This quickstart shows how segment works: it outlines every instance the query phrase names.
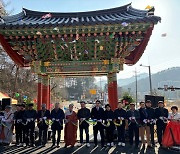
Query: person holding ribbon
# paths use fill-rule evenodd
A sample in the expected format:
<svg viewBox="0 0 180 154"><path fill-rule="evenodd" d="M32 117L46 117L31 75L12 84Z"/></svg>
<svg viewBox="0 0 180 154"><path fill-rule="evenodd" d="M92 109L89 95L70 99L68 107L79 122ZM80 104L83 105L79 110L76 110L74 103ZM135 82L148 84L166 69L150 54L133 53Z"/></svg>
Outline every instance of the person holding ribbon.
<svg viewBox="0 0 180 154"><path fill-rule="evenodd" d="M81 105L81 109L78 110L77 116L79 120L79 124L80 138L80 142L79 146L82 146L83 140L83 130L85 130L86 136L86 146L89 147L90 147L89 140L89 123L85 120L89 120L90 116L91 116L90 114L90 110L87 108L86 107L85 101L81 101L80 103Z"/></svg>
<svg viewBox="0 0 180 154"><path fill-rule="evenodd" d="M1 123L0 138L0 143L3 143L4 145L8 145L12 142L13 128L12 130L14 115L11 109L12 107L8 105L8 106L5 107L5 110L4 115L5 116L1 117Z"/></svg>
<svg viewBox="0 0 180 154"><path fill-rule="evenodd" d="M16 106L16 110L14 114L15 127L16 137L16 146L18 146L18 147L23 145L22 134L23 133L22 130L23 127L22 120L23 117L21 109L21 104L17 104Z"/></svg>
<svg viewBox="0 0 180 154"><path fill-rule="evenodd" d="M164 109L164 103L163 101L159 101L158 104L158 106L155 110L155 115L157 120L156 122L157 128L157 132L158 142L160 145L161 147L162 145L162 137L164 133L168 120L168 111L165 107Z"/></svg>
<svg viewBox="0 0 180 154"><path fill-rule="evenodd" d="M26 146L26 119L24 115L25 115L26 107L25 103L23 102L21 105L21 112L22 118L21 116L22 120L22 126L21 124L22 128L22 142L23 144L21 145Z"/></svg>
<svg viewBox="0 0 180 154"><path fill-rule="evenodd" d="M91 113L91 119L94 119L92 120L97 121L97 124L93 126L94 142L96 148L97 144L97 137L98 131L100 131L101 141L101 146L103 149L104 145L104 141L105 143L104 138L104 125L103 127L102 123L104 119L104 110L101 106L100 108L100 103L102 103L98 100L97 100L95 105L96 106L92 108Z"/></svg>
<svg viewBox="0 0 180 154"><path fill-rule="evenodd" d="M38 111L37 115L37 119L38 123L37 125L39 129L39 145L41 145L45 146L47 142L47 136L48 126L48 122L50 119L50 111L46 109L46 104L42 104L42 109Z"/></svg>
<svg viewBox="0 0 180 154"><path fill-rule="evenodd" d="M107 142L107 146L114 146L114 141L113 143L114 135L115 126L113 122L114 120L114 113L111 109L110 105L108 104L106 104L105 106L105 110L106 109L104 113L105 125L106 134Z"/></svg>
<svg viewBox="0 0 180 154"><path fill-rule="evenodd" d="M150 123L147 111L145 104L145 102L140 102L140 106L139 110L140 116L140 120L139 125L140 123L139 132L141 139L141 141L143 145L143 148L145 148L145 145L147 140L147 147L151 147L150 140L150 128L148 124ZM144 136L146 135L146 140L145 142Z"/></svg>
<svg viewBox="0 0 180 154"><path fill-rule="evenodd" d="M26 146L28 146L29 144L29 140L30 138L30 146L35 147L34 131L35 127L35 121L37 117L37 113L36 110L33 109L33 105L35 104L31 103L29 104L28 105L28 110L25 111L24 116L26 120Z"/></svg>
<svg viewBox="0 0 180 154"><path fill-rule="evenodd" d="M52 132L52 143L53 141L52 147L55 146L56 138L56 132L58 133L57 142L57 148L60 147L59 145L61 137L61 131L63 128L63 121L65 117L64 111L60 108L60 104L58 102L57 104L56 102L55 107L51 112L51 118L52 122L53 122L51 126Z"/></svg>
<svg viewBox="0 0 180 154"><path fill-rule="evenodd" d="M140 119L140 116L139 111L135 109L135 105L134 103L130 103L130 108L127 112L128 123L129 129L129 139L130 145L133 145L133 138L135 135L135 148L139 148L139 123L138 123Z"/></svg>
<svg viewBox="0 0 180 154"><path fill-rule="evenodd" d="M121 102L118 103L118 107L114 112L115 118L114 122L116 126L118 133L118 146L126 147L125 146L125 129L127 116L127 112L123 109L123 103Z"/></svg>
<svg viewBox="0 0 180 154"><path fill-rule="evenodd" d="M73 111L73 106L75 105L71 104L70 103L69 108L70 109L66 110L65 115L65 124L64 135L65 147L69 146L70 144L72 148L73 146L74 148L75 142L76 144L77 134L78 120L77 115L75 111Z"/></svg>
<svg viewBox="0 0 180 154"><path fill-rule="evenodd" d="M148 115L148 117L149 123L147 124L150 128L151 143L152 146L155 146L154 135L154 126L156 122L155 117L155 111L152 107L152 104L150 100L147 100L145 103L146 107L146 111Z"/></svg>

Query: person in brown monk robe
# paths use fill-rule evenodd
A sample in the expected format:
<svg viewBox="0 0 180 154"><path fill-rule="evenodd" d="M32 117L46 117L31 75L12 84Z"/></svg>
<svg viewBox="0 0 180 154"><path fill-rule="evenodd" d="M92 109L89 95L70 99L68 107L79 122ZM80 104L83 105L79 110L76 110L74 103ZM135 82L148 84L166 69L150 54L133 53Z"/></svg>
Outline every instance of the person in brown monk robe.
<svg viewBox="0 0 180 154"><path fill-rule="evenodd" d="M78 120L76 112L73 111L73 104L70 104L69 107L69 111L68 109L65 113L65 127L64 132L65 130L64 134L65 134L64 138L65 144L65 148L70 145L71 145L73 148L76 142L77 136L77 126L78 126L77 124Z"/></svg>

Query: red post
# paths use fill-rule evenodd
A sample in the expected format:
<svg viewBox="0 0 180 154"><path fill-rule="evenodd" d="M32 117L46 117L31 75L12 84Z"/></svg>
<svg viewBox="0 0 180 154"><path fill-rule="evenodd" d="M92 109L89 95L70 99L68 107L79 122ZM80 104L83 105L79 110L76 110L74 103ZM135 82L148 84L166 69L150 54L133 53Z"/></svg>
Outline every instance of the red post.
<svg viewBox="0 0 180 154"><path fill-rule="evenodd" d="M40 110L41 109L42 101L42 80L41 75L38 75L38 83L37 87L38 85L38 90L37 103L37 109Z"/></svg>
<svg viewBox="0 0 180 154"><path fill-rule="evenodd" d="M47 109L50 109L50 80L48 76L47 75L43 75L42 78L42 104L46 104Z"/></svg>
<svg viewBox="0 0 180 154"><path fill-rule="evenodd" d="M112 110L115 110L117 108L118 100L117 85L117 78L116 73L109 73L107 77L108 77L108 95L109 103L110 105Z"/></svg>

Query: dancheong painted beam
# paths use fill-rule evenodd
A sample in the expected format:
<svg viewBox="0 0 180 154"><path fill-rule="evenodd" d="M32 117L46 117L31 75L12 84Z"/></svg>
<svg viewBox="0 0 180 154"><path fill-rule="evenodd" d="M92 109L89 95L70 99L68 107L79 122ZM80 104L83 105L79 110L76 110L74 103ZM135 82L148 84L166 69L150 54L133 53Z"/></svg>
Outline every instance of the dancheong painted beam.
<svg viewBox="0 0 180 154"><path fill-rule="evenodd" d="M16 64L22 67L31 67L34 73L38 74L38 108L39 110L42 103L46 103L49 109L50 105L50 86L49 81L51 76L59 76L70 77L107 75L108 79L108 92L109 102L114 110L116 108L118 99L117 96L117 78L116 74L123 69L123 64L133 65L140 59L147 45L152 33L155 24L162 20L160 17L154 15L154 8L147 10L139 10L132 7L130 3L127 5L115 8L88 12L65 13L43 12L34 11L23 8L21 13L11 16L0 17L0 42L4 49Z"/></svg>

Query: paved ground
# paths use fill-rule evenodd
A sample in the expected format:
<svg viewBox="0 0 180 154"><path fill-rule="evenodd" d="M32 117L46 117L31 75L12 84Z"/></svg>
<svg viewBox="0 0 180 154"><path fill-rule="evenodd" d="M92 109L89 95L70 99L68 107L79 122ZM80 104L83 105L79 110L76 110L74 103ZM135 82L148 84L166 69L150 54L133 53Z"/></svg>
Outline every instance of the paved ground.
<svg viewBox="0 0 180 154"><path fill-rule="evenodd" d="M92 143L90 148L88 148L84 145L80 147L77 147L75 144L75 147L73 147L63 148L64 144L62 142L60 148L56 148L56 147L51 148L51 144L49 142L46 147L37 147L31 148L33 147L16 147L15 145L7 146L6 147L0 146L0 154L11 154L9 153L16 154L38 154L36 153L44 154L48 153L49 154L90 154L88 153L97 154L126 154L124 153L131 154L139 154L143 153L150 154L177 154L177 152L173 152L166 149L159 148L157 147L153 149L149 149L145 148L146 149L139 148L141 149L136 149L133 147L128 145L127 144L125 148L119 147L113 146L115 147L107 147L102 149L100 146L96 148L93 147L93 145Z"/></svg>

